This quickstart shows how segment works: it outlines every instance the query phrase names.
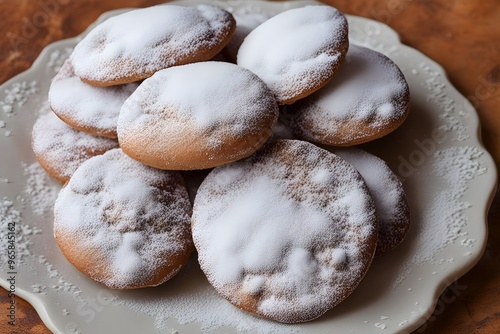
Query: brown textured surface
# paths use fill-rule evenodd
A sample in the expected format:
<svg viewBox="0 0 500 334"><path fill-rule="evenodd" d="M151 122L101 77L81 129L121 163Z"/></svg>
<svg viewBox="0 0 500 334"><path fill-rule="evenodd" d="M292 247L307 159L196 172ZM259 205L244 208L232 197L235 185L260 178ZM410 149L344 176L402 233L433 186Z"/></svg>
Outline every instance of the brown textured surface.
<svg viewBox="0 0 500 334"><path fill-rule="evenodd" d="M473 1L453 0L324 0L347 13L378 19L387 23L401 34L403 42L421 51L444 66L451 80L461 93L469 98L477 108L482 124L482 134L486 146L493 155L498 167L500 163L500 63L500 8L496 0ZM76 35L82 31L103 12L116 8L154 5L164 0L0 0L0 83L28 68L43 48L50 42ZM500 197L497 193L488 217L489 237L486 251L478 264L442 294L436 310L428 322L414 333L445 333L460 334L482 333L489 334L497 333L500 326L500 216L499 208ZM17 322L16 333L49 333L29 305L18 298ZM9 301L6 290L0 289L0 308L5 309ZM0 325L0 333L12 333L3 316Z"/></svg>

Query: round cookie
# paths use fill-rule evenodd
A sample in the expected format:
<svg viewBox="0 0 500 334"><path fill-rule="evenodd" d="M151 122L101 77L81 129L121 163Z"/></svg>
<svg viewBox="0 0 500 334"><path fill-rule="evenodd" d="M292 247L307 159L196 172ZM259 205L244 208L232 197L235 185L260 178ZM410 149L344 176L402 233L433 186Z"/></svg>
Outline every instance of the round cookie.
<svg viewBox="0 0 500 334"><path fill-rule="evenodd" d="M146 79L123 105L118 122L118 137L121 147L126 154L143 163L160 169L179 170L188 170L209 168L244 158L256 151L271 135L273 126L278 116L278 108L275 100L268 88L257 76L245 69L233 64L221 62L201 62L166 69L158 72L150 78Z"/></svg>
<svg viewBox="0 0 500 334"><path fill-rule="evenodd" d="M317 318L347 297L356 287L366 273L374 255L377 238L377 223L374 205L360 174L349 164L337 156L310 143L294 140L275 140L247 159L215 168L203 182L196 196L193 210L192 227L193 238L201 267L209 281L222 296L238 307L253 314L285 323L305 322Z"/></svg>
<svg viewBox="0 0 500 334"><path fill-rule="evenodd" d="M350 146L367 142L384 136L396 129L403 123L409 112L409 101L410 97L409 88L404 76L396 64L387 57L376 51L351 44L346 60L335 77L321 90L289 107L289 111L296 114L291 123L295 135L302 139L333 146Z"/></svg>
<svg viewBox="0 0 500 334"><path fill-rule="evenodd" d="M202 5L195 7L187 7L171 5L160 5L147 8L134 10L108 19L93 29L75 48L71 56L74 66L76 75L85 82L98 86L107 86L127 83L141 80L150 76L160 70L168 67L211 59L228 43L235 28L235 21L231 14L216 6Z"/></svg>
<svg viewBox="0 0 500 334"><path fill-rule="evenodd" d="M93 135L113 138L117 138L116 128L119 114L121 107L125 101L133 92L139 84L135 83L108 87L96 87L81 81L74 73L73 66L70 59L67 59L58 73L54 78L50 86L48 96L51 109L65 122L76 129Z"/></svg>
<svg viewBox="0 0 500 334"><path fill-rule="evenodd" d="M377 243L376 256L384 254L393 250L403 241L407 234L410 227L410 213L408 201L402 183L383 160L367 152L357 148L349 148L347 149L332 149L330 151L339 156L355 167L363 178L375 203L379 225L378 239Z"/></svg>
<svg viewBox="0 0 500 334"><path fill-rule="evenodd" d="M270 87L280 105L289 104L307 96L322 87L332 78L343 61L349 45L348 38L348 25L344 16L334 7L318 5L292 9L279 14L266 21L252 31L245 39L239 49L237 57L237 64L254 72Z"/></svg>
<svg viewBox="0 0 500 334"><path fill-rule="evenodd" d="M102 155L89 159L79 167L70 180L62 189L56 201L54 209L54 234L60 249L70 263L87 276L98 282L115 289L129 289L156 286L166 281L175 275L187 261L193 247L190 231L191 206L186 188L180 175L176 172L169 172L153 169L131 159L119 149L114 149Z"/></svg>
<svg viewBox="0 0 500 334"><path fill-rule="evenodd" d="M93 136L76 130L72 128L61 120L51 111L47 109L48 113L41 115L36 121L33 127L32 134L32 148L37 160L46 171L50 175L59 182L64 184L68 181L76 169L85 161L94 156L102 154L111 149L118 147L118 142L113 139Z"/></svg>

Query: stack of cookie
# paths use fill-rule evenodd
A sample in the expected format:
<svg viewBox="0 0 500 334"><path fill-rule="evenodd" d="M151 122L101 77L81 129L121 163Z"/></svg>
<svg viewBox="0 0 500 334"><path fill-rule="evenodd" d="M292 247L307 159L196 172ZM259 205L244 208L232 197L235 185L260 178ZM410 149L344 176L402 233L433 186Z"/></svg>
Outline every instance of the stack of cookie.
<svg viewBox="0 0 500 334"><path fill-rule="evenodd" d="M32 146L38 161L52 177L64 184L54 208L56 241L69 262L89 277L111 288L124 289L157 286L175 275L187 261L192 251L197 249L200 266L215 289L237 307L263 317L289 323L314 320L346 298L354 290L368 270L374 256L393 250L404 238L409 228L409 209L402 185L382 160L357 148L344 148L379 138L395 130L405 120L409 109L409 90L403 74L391 60L373 50L349 44L347 20L333 7L319 5L288 10L272 18L240 15L235 17L217 6L188 7L165 5L131 11L109 19L96 27L80 42L52 82L49 93L50 112L40 117L33 128ZM190 192L186 186L200 169L206 178ZM278 122L280 108L290 116L289 123ZM328 145L327 150L315 144Z"/></svg>

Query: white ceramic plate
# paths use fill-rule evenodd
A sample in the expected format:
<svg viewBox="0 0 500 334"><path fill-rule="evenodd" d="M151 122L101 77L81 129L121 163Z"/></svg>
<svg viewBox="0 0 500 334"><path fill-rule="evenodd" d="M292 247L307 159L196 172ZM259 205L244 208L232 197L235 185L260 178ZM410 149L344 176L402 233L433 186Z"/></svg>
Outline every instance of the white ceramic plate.
<svg viewBox="0 0 500 334"><path fill-rule="evenodd" d="M401 67L411 87L411 114L403 126L392 134L363 147L384 159L403 180L411 206L412 226L409 236L395 252L377 259L359 288L343 303L317 320L299 326L282 325L252 317L236 309L217 296L194 262L177 277L158 288L124 292L108 290L80 274L61 255L52 235L51 201L60 187L41 174L30 148L30 132L40 107L46 100L49 83L57 68L82 36L48 45L30 69L2 85L0 92L0 196L3 200L0 210L2 250L8 248L8 221L17 221L16 248L18 255L11 270L2 254L0 284L10 290L10 276L15 277L15 293L29 301L35 308L49 329L57 333L190 333L212 330L219 333L234 333L238 330L265 333L303 332L308 333L382 333L411 332L429 318L446 286L453 285L445 299L440 301L440 309L456 298L466 288L453 282L471 268L483 254L487 236L485 219L496 183L496 171L492 159L481 144L478 117L470 104L448 81L442 68L418 51L402 45L396 33L385 25L368 19L349 16L351 40L387 54ZM273 15L290 8L313 3L303 1L274 3L255 1L217 1L216 3L236 13L259 13ZM22 86L16 102L9 101L13 90ZM103 15L97 22L121 12L115 11ZM29 93L31 81L38 91ZM182 1L188 6L202 1ZM5 200L13 201L12 207Z"/></svg>

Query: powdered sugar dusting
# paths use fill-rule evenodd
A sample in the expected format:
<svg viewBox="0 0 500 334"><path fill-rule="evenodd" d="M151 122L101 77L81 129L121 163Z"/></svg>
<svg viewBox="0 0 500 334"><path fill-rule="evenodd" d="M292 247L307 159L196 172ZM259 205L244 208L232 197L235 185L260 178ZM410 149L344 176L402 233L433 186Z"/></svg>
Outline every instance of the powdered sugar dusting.
<svg viewBox="0 0 500 334"><path fill-rule="evenodd" d="M65 47L62 49L57 49L52 52L49 57L49 61L47 62L46 67L56 73L60 70L65 62L69 57L71 54L73 50L73 48L69 47Z"/></svg>
<svg viewBox="0 0 500 334"><path fill-rule="evenodd" d="M0 109L7 118L12 117L16 115L16 110L24 106L28 101L30 97L38 91L38 82L34 80L30 82L26 81L18 82L13 83L9 88L4 91L5 95L4 99L0 103ZM13 134L11 130L5 129L3 133L4 137L9 137ZM0 120L0 128L7 128L7 121L3 120Z"/></svg>
<svg viewBox="0 0 500 334"><path fill-rule="evenodd" d="M409 88L404 76L395 63L380 53L351 43L345 62L341 66L337 75L324 87L312 95L292 106L296 116L292 121L292 125L297 133L303 138L328 144L346 144L374 134L379 132L384 133L388 127L393 127L393 123L401 123L405 118L407 113ZM363 131L353 131L350 129L363 127Z"/></svg>
<svg viewBox="0 0 500 334"><path fill-rule="evenodd" d="M144 118L153 113L161 114L166 105L168 109L179 110L178 117L180 122L193 120L195 126L204 132L211 131L216 131L218 126L223 128L226 123L231 124L231 135L237 136L255 124L251 120L258 117L262 112L267 112L266 107L273 104L268 102L269 98L264 96L264 103L260 99L266 90L256 77L249 72L231 64L212 62L203 62L205 63L191 64L158 72L150 79L146 80L134 97L136 101L140 98L140 104L148 108L141 109L132 107L134 100L128 101L124 109L123 121L140 117Z"/></svg>
<svg viewBox="0 0 500 334"><path fill-rule="evenodd" d="M27 82L28 81L17 82L12 84L10 88L5 90L6 97L0 102L0 109L9 117L13 117L16 113L16 108L21 107L26 103L31 95L35 94L38 90L38 82L36 81Z"/></svg>
<svg viewBox="0 0 500 334"><path fill-rule="evenodd" d="M147 8L134 10L111 18L102 23L95 28L76 46L71 58L75 67L75 72L79 77L94 81L105 82L120 80L126 80L133 81L150 76L157 71L175 65L182 64L188 61L203 60L202 56L206 53L205 60L209 59L217 53L222 46L220 44L230 33L233 23L230 14L219 8L214 6L201 5L196 8L170 5L160 5Z"/></svg>
<svg viewBox="0 0 500 334"><path fill-rule="evenodd" d="M182 158L174 155L182 151L185 155L198 156L202 164L209 160L219 161L224 154L228 160L233 160L237 157L245 157L254 152L271 134L271 128L278 116L278 108L276 102L266 85L255 75L249 71L233 64L218 62L201 62L192 64L174 67L160 71L143 82L140 86L125 103L119 116L118 133L120 143L126 152L136 149L140 149L138 156L164 160L169 165L174 164L183 165ZM193 165L182 169L201 168ZM255 143L256 147L247 143Z"/></svg>
<svg viewBox="0 0 500 334"><path fill-rule="evenodd" d="M0 199L0 220L1 224L0 235L1 248L5 250L0 253L0 268L6 271L16 271L17 267L25 263L25 259L31 257L33 254L31 250L32 243L31 236L36 235L41 233L41 230L37 228L23 223L23 217L20 209L16 207L15 202L6 198ZM10 258L7 250L11 250L14 249L15 258Z"/></svg>
<svg viewBox="0 0 500 334"><path fill-rule="evenodd" d="M279 140L272 143L252 158L217 168L209 174L202 184L195 199L193 218L193 235L201 266L210 281L221 294L237 305L241 305L241 294L247 298L256 298L256 312L272 319L288 322L315 318L342 300L360 280L373 254L369 254L370 240L374 240L376 222L371 200L359 175L351 166L334 155L305 142L289 140ZM311 182L317 175L327 173L329 177L321 177L326 183Z"/></svg>
<svg viewBox="0 0 500 334"><path fill-rule="evenodd" d="M347 23L343 15L335 9L329 6L309 6L286 11L275 16L259 26L246 37L238 52L237 59L237 64L256 73L272 90L280 104L288 104L296 100L298 96L309 90L320 82L324 82L332 76L339 62L343 59L345 50L343 44L347 44Z"/></svg>
<svg viewBox="0 0 500 334"><path fill-rule="evenodd" d="M74 75L73 68L71 61L67 60L59 72L54 78L50 87L48 97L51 108L59 117L80 130L96 135L100 135L110 137L116 137L116 129L119 113L122 106L125 101L134 91L139 84L133 83L109 87L96 87L82 82L79 78Z"/></svg>
<svg viewBox="0 0 500 334"><path fill-rule="evenodd" d="M166 284L157 288L155 293L150 293L145 296L146 291L141 291L141 296L134 294L122 296L113 303L117 305L125 305L135 311L146 314L154 318L156 328L162 331L168 331L174 324L189 325L184 329L179 329L180 333L187 331L206 333L211 333L223 326L228 326L240 332L247 332L263 334L290 334L303 332L304 328L300 325L283 324L251 315L233 306L218 294L209 283L200 269L196 259L192 258L181 272ZM184 293L187 289L189 290L189 294Z"/></svg>
<svg viewBox="0 0 500 334"><path fill-rule="evenodd" d="M464 147L455 147L444 150L437 151L435 154L434 168L437 176L443 179L452 188L439 194L436 203L439 208L441 217L445 211L446 230L441 235L443 242L443 247L453 242L462 234L462 229L467 223L467 219L465 215L465 210L471 206L470 202L460 200L467 189L467 184L476 177L485 173L488 170L480 163L479 159L483 153L476 147L462 146ZM431 216L438 213L430 209ZM450 198L456 205L450 205Z"/></svg>
<svg viewBox="0 0 500 334"><path fill-rule="evenodd" d="M23 164L24 173L27 177L26 184L24 191L34 213L39 216L45 216L52 212L54 203L58 193L59 189L54 182L42 167L36 162L29 165Z"/></svg>
<svg viewBox="0 0 500 334"><path fill-rule="evenodd" d="M33 128L32 137L32 147L36 157L45 168L50 170L54 177L63 183L68 180L77 168L85 161L93 156L101 154L111 149L118 147L118 142L113 139L93 136L86 133L75 130L61 120L52 112L45 107L41 110L42 115L37 120Z"/></svg>
<svg viewBox="0 0 500 334"><path fill-rule="evenodd" d="M179 175L174 172L164 172L147 167L131 159L118 148L104 154L90 159L83 163L60 193L54 207L54 228L57 241L68 257L67 242L79 249L75 255L92 263L86 274L98 281L114 288L124 288L159 284L167 280L179 270L182 263L176 267L172 262L172 256L187 257L192 246L189 236L190 205L188 195ZM167 266L173 266L166 276L157 281L157 272ZM71 262L76 259L68 258Z"/></svg>
<svg viewBox="0 0 500 334"><path fill-rule="evenodd" d="M396 287L408 275L412 266L433 260L436 254L447 246L460 241L462 246L466 247L462 240L467 240L468 233L463 229L468 225L467 210L471 207L471 203L461 198L468 188L468 184L477 177L487 172L487 168L482 164L480 158L483 153L478 147L463 146L461 147L452 147L437 151L434 155L431 172L443 182L442 190L434 194L432 200L428 201L429 205L425 211L416 212L415 220L419 222L417 230L412 233L412 243L420 247L414 247L406 262L406 268L401 272L401 276L396 281Z"/></svg>
<svg viewBox="0 0 500 334"><path fill-rule="evenodd" d="M379 229L377 251L377 255L388 252L393 249L403 240L407 233L410 225L409 208L404 189L402 184L397 177L382 159L360 149L354 148L347 149L334 149L333 152L341 157L351 164L359 171L366 183L375 204L379 221Z"/></svg>

